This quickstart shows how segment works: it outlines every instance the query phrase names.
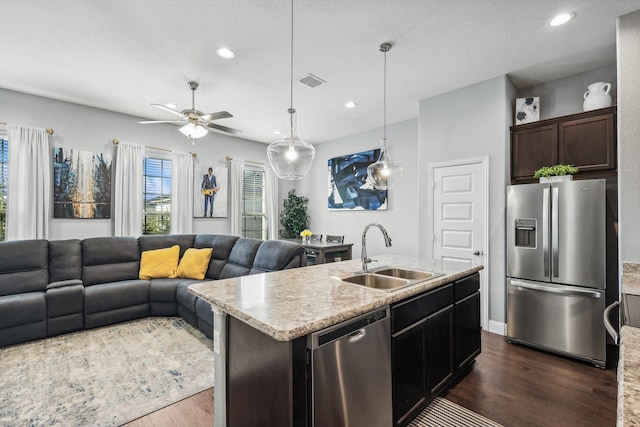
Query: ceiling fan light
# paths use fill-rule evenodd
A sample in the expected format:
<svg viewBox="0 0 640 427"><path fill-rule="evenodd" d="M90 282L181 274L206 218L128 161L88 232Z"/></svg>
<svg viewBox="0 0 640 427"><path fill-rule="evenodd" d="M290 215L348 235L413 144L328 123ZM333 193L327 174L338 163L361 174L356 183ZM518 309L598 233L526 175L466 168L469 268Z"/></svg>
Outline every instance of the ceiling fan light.
<svg viewBox="0 0 640 427"><path fill-rule="evenodd" d="M195 139L200 138L204 136L208 133L207 129L200 125L195 125L192 123L188 123L188 124L180 128L179 127L179 131L185 135L186 137Z"/></svg>

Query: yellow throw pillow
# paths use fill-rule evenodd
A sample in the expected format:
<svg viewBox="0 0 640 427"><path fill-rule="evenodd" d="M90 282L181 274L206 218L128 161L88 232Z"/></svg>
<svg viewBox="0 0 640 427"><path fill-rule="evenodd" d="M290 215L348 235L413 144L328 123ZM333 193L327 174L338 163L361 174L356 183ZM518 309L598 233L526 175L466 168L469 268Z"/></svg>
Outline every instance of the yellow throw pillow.
<svg viewBox="0 0 640 427"><path fill-rule="evenodd" d="M143 280L147 280L157 278L176 278L180 249L179 245L175 245L169 248L153 250L143 251L141 255L139 278Z"/></svg>
<svg viewBox="0 0 640 427"><path fill-rule="evenodd" d="M208 268L213 249L211 248L195 249L191 248L186 250L179 264L177 271L177 277L201 280L205 278L205 275Z"/></svg>

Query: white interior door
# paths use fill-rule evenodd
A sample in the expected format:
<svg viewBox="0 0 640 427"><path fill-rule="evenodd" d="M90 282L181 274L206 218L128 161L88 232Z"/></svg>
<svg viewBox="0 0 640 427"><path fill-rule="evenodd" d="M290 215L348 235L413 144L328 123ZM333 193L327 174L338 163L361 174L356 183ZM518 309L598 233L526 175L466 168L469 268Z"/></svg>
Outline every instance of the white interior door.
<svg viewBox="0 0 640 427"><path fill-rule="evenodd" d="M488 267L486 263L488 247L488 182L487 178L488 158L482 158L430 165L430 172L432 195L429 199L432 201L431 212L431 237L430 254L432 258L443 261L457 261L468 265L481 263L486 268L480 271L481 287L481 322L484 329L488 328L488 295L487 276Z"/></svg>

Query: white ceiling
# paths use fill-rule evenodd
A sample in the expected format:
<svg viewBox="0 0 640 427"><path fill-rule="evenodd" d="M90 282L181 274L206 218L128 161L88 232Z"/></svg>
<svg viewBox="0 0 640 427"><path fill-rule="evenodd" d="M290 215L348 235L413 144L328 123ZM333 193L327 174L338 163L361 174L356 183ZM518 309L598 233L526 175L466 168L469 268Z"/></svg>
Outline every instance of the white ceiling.
<svg viewBox="0 0 640 427"><path fill-rule="evenodd" d="M196 95L196 108L207 113L226 109L235 116L216 123L243 130L239 137L266 143L278 138L272 132L285 127L289 102L290 0L0 0L0 87L156 120L173 119L172 115L150 106L150 103L174 103L179 109L190 108L191 98L187 83L190 79L201 83ZM298 129L301 137L314 144L382 126L383 54L378 51L379 44L390 40L395 45L387 55L388 69L387 124L417 117L418 101L507 73L519 88L615 63L615 18L640 9L640 0L295 0L295 43L294 76L296 80L311 72L328 83L313 89L296 82L294 86L294 105L298 112ZM546 24L551 17L561 11L575 12L576 18L565 26L553 28ZM219 46L228 46L236 52L236 59L224 60L214 53ZM353 99L359 107L348 111L343 105Z"/></svg>

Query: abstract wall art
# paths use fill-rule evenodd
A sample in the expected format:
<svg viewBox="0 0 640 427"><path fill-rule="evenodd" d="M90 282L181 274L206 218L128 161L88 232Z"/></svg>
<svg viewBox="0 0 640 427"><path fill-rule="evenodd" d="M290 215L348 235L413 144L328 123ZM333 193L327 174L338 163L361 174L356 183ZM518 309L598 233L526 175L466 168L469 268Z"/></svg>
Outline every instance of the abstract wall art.
<svg viewBox="0 0 640 427"><path fill-rule="evenodd" d="M69 218L106 219L111 217L111 189L112 155L103 153L60 148L55 147L53 157L54 185L54 218Z"/></svg>
<svg viewBox="0 0 640 427"><path fill-rule="evenodd" d="M367 167L378 160L380 153L380 148L328 159L328 207L330 211L335 210L387 210L387 190L376 190L367 179Z"/></svg>
<svg viewBox="0 0 640 427"><path fill-rule="evenodd" d="M529 97L525 98L517 98L515 104L515 121L516 125L528 123L538 121L540 120L540 104L539 97Z"/></svg>

